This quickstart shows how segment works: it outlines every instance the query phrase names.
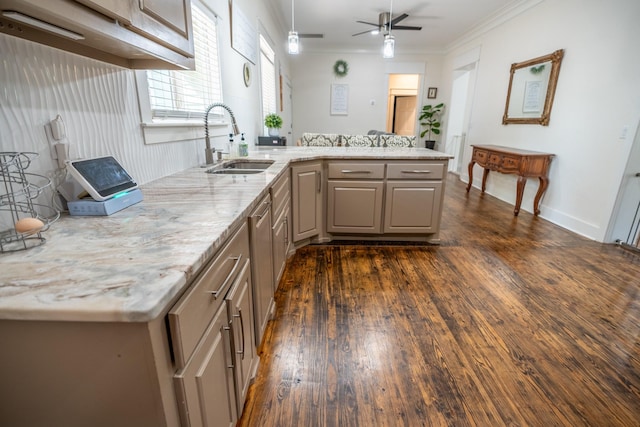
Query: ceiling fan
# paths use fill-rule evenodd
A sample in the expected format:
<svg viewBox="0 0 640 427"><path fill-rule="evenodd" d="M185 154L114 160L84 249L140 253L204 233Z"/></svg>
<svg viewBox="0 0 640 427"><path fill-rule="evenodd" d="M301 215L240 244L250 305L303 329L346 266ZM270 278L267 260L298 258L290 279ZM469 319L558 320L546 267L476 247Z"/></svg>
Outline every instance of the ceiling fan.
<svg viewBox="0 0 640 427"><path fill-rule="evenodd" d="M392 19L390 12L381 12L379 15L379 20L378 24L373 23L364 21L356 21L356 22L374 26L376 27L376 29L364 31L351 35L356 36L363 34L370 33L375 33L383 31L384 33L388 33L390 29L393 30L421 30L423 27L415 26L409 26L397 25L397 23L403 20L409 16L408 14L404 13Z"/></svg>

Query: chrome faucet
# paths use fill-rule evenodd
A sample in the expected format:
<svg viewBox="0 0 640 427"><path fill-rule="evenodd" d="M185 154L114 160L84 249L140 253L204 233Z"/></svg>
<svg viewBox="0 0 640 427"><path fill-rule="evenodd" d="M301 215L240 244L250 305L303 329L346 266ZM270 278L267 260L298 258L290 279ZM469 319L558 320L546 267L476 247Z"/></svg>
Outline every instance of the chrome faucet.
<svg viewBox="0 0 640 427"><path fill-rule="evenodd" d="M222 103L213 103L206 108L204 116L205 138L206 147L205 150L205 161L207 165L214 163L213 158L213 152L211 146L209 135L209 129L208 120L209 114L212 109L216 107L220 107L226 110L230 115L233 134L236 135L240 134L240 132L236 122L235 117L231 109L226 105Z"/></svg>

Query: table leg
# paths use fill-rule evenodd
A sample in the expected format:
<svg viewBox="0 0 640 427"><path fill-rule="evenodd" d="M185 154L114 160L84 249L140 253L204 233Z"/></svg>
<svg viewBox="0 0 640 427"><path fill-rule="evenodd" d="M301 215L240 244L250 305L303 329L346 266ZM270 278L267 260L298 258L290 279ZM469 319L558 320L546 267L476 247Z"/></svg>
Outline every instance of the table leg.
<svg viewBox="0 0 640 427"><path fill-rule="evenodd" d="M482 184L482 193L485 193L486 186L486 182L491 169L485 168L483 173Z"/></svg>
<svg viewBox="0 0 640 427"><path fill-rule="evenodd" d="M548 186L549 182L548 178L545 176L540 176L539 179L539 186L538 190L534 199L534 213L535 215L539 215L540 211L539 206L540 201Z"/></svg>
<svg viewBox="0 0 640 427"><path fill-rule="evenodd" d="M466 192L469 192L472 185L473 179L473 169L475 162L474 160L471 160L468 166L468 170L469 180L468 184L466 188Z"/></svg>
<svg viewBox="0 0 640 427"><path fill-rule="evenodd" d="M527 178L523 176L519 176L518 178L517 185L516 204L515 202L514 216L517 216L519 213L523 196L524 190L527 180Z"/></svg>

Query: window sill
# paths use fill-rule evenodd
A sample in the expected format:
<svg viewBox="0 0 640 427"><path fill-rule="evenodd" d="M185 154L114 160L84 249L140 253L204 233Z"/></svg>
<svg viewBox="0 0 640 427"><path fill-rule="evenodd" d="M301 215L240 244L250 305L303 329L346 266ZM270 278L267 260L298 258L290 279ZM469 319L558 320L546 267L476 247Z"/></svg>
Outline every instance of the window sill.
<svg viewBox="0 0 640 427"><path fill-rule="evenodd" d="M192 141L193 140L204 139L204 125L201 120L195 121L174 121L165 120L141 124L145 145L164 143ZM225 136L228 122L221 120L210 120L209 127L210 136Z"/></svg>

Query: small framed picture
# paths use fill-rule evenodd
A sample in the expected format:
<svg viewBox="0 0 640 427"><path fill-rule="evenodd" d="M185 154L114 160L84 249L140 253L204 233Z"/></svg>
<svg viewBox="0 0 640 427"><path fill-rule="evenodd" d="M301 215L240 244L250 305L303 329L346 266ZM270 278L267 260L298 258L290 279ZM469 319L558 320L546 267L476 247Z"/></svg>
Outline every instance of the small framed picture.
<svg viewBox="0 0 640 427"><path fill-rule="evenodd" d="M435 99L437 96L437 88L433 87L429 87L431 88L428 88L427 98L430 99Z"/></svg>

